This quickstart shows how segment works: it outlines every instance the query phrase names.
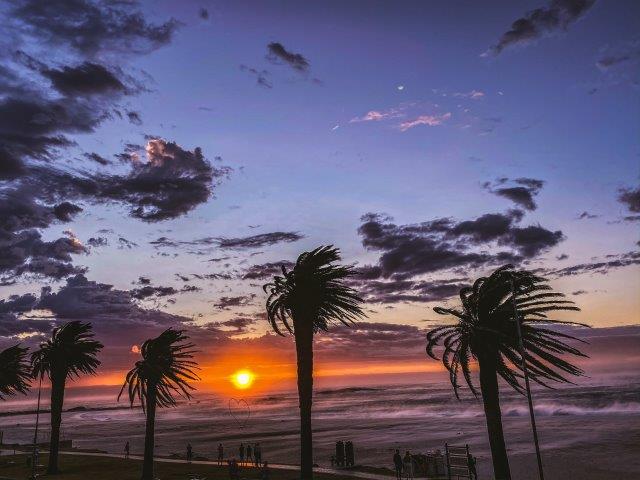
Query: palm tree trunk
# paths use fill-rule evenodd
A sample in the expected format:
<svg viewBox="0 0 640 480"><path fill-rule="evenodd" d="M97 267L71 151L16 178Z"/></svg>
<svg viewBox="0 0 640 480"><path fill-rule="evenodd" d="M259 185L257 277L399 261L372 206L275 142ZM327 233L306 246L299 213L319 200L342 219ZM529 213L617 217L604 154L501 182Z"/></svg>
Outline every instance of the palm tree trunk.
<svg viewBox="0 0 640 480"><path fill-rule="evenodd" d="M308 328L305 324L301 329L294 326L297 357L297 375L300 415L300 434L301 446L300 448L301 480L311 480L313 477L313 455L312 432L311 416L313 383L313 335L312 324L310 321Z"/></svg>
<svg viewBox="0 0 640 480"><path fill-rule="evenodd" d="M61 421L64 399L66 376L66 372L54 373L51 377L51 427L49 447L49 459L47 471L48 474L55 474L59 473L58 462L59 453L60 431Z"/></svg>
<svg viewBox="0 0 640 480"><path fill-rule="evenodd" d="M495 360L495 356L488 355L487 358L479 357L480 383L483 400L485 416L489 438L492 457L495 480L510 480L511 478L502 424L498 385Z"/></svg>
<svg viewBox="0 0 640 480"><path fill-rule="evenodd" d="M155 420L157 393L157 386L154 384L149 384L147 388L146 411L146 424L143 468L141 480L153 480L154 476L154 455L155 433Z"/></svg>

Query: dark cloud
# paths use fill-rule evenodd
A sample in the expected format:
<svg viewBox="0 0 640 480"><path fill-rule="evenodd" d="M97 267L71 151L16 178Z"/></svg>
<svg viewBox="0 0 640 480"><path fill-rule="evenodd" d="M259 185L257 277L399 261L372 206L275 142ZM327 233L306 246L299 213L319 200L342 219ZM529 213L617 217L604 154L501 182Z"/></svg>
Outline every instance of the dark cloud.
<svg viewBox="0 0 640 480"><path fill-rule="evenodd" d="M108 244L108 239L104 237L91 237L87 240L87 244L91 246L92 247L98 247L107 246Z"/></svg>
<svg viewBox="0 0 640 480"><path fill-rule="evenodd" d="M131 249L139 246L138 245L138 244L125 238L125 237L120 236L119 238L118 236L118 248L121 249Z"/></svg>
<svg viewBox="0 0 640 480"><path fill-rule="evenodd" d="M537 206L534 200L544 185L544 181L530 178L518 178L510 181L517 185L511 186L503 186L511 180L505 178L499 178L493 185L485 182L484 187L490 192L508 199L520 206L530 211L536 210Z"/></svg>
<svg viewBox="0 0 640 480"><path fill-rule="evenodd" d="M127 90L125 86L116 75L104 66L96 63L89 62L85 62L75 67L66 66L59 69L45 69L40 72L52 82L53 87L62 94L70 96L79 95L92 95L110 93L123 93Z"/></svg>
<svg viewBox="0 0 640 480"><path fill-rule="evenodd" d="M244 65L240 65L240 70L248 73L253 76L256 80L257 84L262 87L271 89L273 87L272 82L268 79L270 72L264 69L260 70Z"/></svg>
<svg viewBox="0 0 640 480"><path fill-rule="evenodd" d="M240 316L221 322L214 322L212 325L216 327L219 327L227 331L232 335L239 335L247 333L253 330L252 328L259 319L260 318L254 317L244 316Z"/></svg>
<svg viewBox="0 0 640 480"><path fill-rule="evenodd" d="M460 289L469 285L461 279L435 280L422 280L416 281L405 279L392 278L390 281L372 280L362 282L356 287L360 295L369 303L380 303L384 304L414 302L421 302L419 303L442 301L458 295Z"/></svg>
<svg viewBox="0 0 640 480"><path fill-rule="evenodd" d="M297 232L284 232L278 231L246 237L234 238L219 238L218 242L219 247L225 249L248 249L274 245L280 243L288 243L297 241L305 237Z"/></svg>
<svg viewBox="0 0 640 480"><path fill-rule="evenodd" d="M221 297L218 301L213 304L217 309L224 310L228 310L234 307L240 307L250 305L252 301L255 297L255 293L250 295L232 296L225 296Z"/></svg>
<svg viewBox="0 0 640 480"><path fill-rule="evenodd" d="M74 216L83 210L82 208L76 205L66 201L54 206L53 211L54 216L59 220L63 222L68 222L72 220Z"/></svg>
<svg viewBox="0 0 640 480"><path fill-rule="evenodd" d="M98 154L94 152L90 152L92 153L84 153L83 156L87 159L97 163L103 166L105 166L111 163L110 161Z"/></svg>
<svg viewBox="0 0 640 480"><path fill-rule="evenodd" d="M551 35L559 31L566 31L570 24L577 20L594 4L596 0L551 0L548 6L535 9L513 22L510 29L502 35L497 44L491 47L489 51L496 56L506 48L519 45L523 45L540 38Z"/></svg>
<svg viewBox="0 0 640 480"><path fill-rule="evenodd" d="M209 12L206 8L202 7L201 9L200 7L198 14L201 19L205 20L209 19Z"/></svg>
<svg viewBox="0 0 640 480"><path fill-rule="evenodd" d="M58 279L70 274L83 272L84 268L72 266L72 254L85 254L89 252L79 240L71 235L50 241L44 241L39 229L44 229L55 222L67 222L82 209L66 201L52 207L34 201L28 190L23 188L13 190L0 190L0 273L3 282L23 274L40 275Z"/></svg>
<svg viewBox="0 0 640 480"><path fill-rule="evenodd" d="M187 151L175 143L158 138L149 139L146 147L147 161L131 162L129 173L124 175L101 173L74 175L68 172L51 168L39 169L32 169L33 175L30 181L42 196L50 200L61 198L75 198L93 202L115 202L124 204L130 207L130 215L147 222L155 222L175 218L187 213L198 205L207 201L212 194L214 185L223 177L229 175L230 169L226 167L213 168L197 147L194 151Z"/></svg>
<svg viewBox="0 0 640 480"><path fill-rule="evenodd" d="M585 219L594 219L599 217L599 215L593 214L586 211L583 211L582 213L578 215L578 219L582 220Z"/></svg>
<svg viewBox="0 0 640 480"><path fill-rule="evenodd" d="M564 253L557 256L556 257L557 260L560 261L565 260L569 258L569 255L568 255Z"/></svg>
<svg viewBox="0 0 640 480"><path fill-rule="evenodd" d="M282 275L282 266L288 269L292 268L294 264L289 261L283 260L279 262L269 262L261 264L256 264L251 266L242 273L241 278L245 280L264 280L269 279L276 275Z"/></svg>
<svg viewBox="0 0 640 480"><path fill-rule="evenodd" d="M305 73L309 70L310 65L308 60L301 54L288 51L283 45L277 42L272 42L267 45L268 53L266 57L271 63L278 64L283 62L298 72Z"/></svg>
<svg viewBox="0 0 640 480"><path fill-rule="evenodd" d="M131 296L136 299L141 300L151 297L162 297L174 295L179 292L175 288L170 286L166 287L162 286L156 286L146 285L136 289L131 290Z"/></svg>
<svg viewBox="0 0 640 480"><path fill-rule="evenodd" d="M135 111L128 111L127 114L128 119L131 124L138 126L142 125L142 119L140 113Z"/></svg>
<svg viewBox="0 0 640 480"><path fill-rule="evenodd" d="M215 247L226 249L237 249L237 250L258 248L277 244L295 242L305 237L297 232L285 232L277 231L245 237L232 238L218 237L206 237L189 241L183 241L173 240L164 236L149 242L156 247L166 247L177 248L181 246L192 246ZM223 259L212 259L208 261L218 261Z"/></svg>
<svg viewBox="0 0 640 480"><path fill-rule="evenodd" d="M612 47L606 47L601 53L595 65L601 70L607 72L616 69L627 67L634 68L640 59L640 40L636 40Z"/></svg>
<svg viewBox="0 0 640 480"><path fill-rule="evenodd" d="M23 32L34 35L45 45L62 45L89 56L105 53L111 54L124 53L147 53L169 43L179 25L177 21L173 19L158 25L148 23L141 13L135 10L135 2L95 2L87 0L11 0L12 7L10 14L13 24Z"/></svg>
<svg viewBox="0 0 640 480"><path fill-rule="evenodd" d="M211 197L214 184L230 171L225 167L213 168L198 149L188 152L173 142L158 138L149 138L146 146L147 162L141 160L137 150L126 148L128 173L87 172L84 165L79 167L62 154L64 150L75 145L72 135L93 133L106 119L123 117L123 109L118 103L123 95L139 93L146 88L119 67L109 66L112 60L122 65L123 54L147 53L169 42L177 26L175 19L158 25L147 22L133 2L94 2L86 0L53 0L48 2L14 0L1 12L4 30L21 41L16 43L29 51L2 52L0 75L0 179L11 181L0 186L0 211L11 213L3 220L0 248L3 255L1 275L13 276L22 273L48 275L56 279L85 270L71 264L71 255L87 251L74 237L44 242L37 229L45 229L57 221L69 221L88 203L125 205L133 217L150 222L174 218L185 214ZM49 65L50 57L41 53L43 48L57 50L56 59L66 59L66 65ZM97 153L85 153L83 157L106 167L110 162ZM139 123L139 113L127 111L130 122ZM120 238L120 247L130 248L136 244ZM16 192L23 196L23 203L16 201Z"/></svg>
<svg viewBox="0 0 640 480"><path fill-rule="evenodd" d="M640 186L634 188L623 188L619 190L618 200L631 212L640 213Z"/></svg>
<svg viewBox="0 0 640 480"><path fill-rule="evenodd" d="M392 218L377 214L368 214L362 217L362 223L358 230L365 248L381 252L377 267L380 269L380 276L384 278L400 275L407 277L461 267L474 268L500 263L519 262L536 256L561 242L564 238L562 231L551 231L539 225L523 227L518 225L522 217L522 212L516 210L501 214L486 214L474 220L456 222L448 218L442 218L417 224L399 225L392 223ZM483 249L494 244L509 249L495 253L489 253Z"/></svg>
<svg viewBox="0 0 640 480"><path fill-rule="evenodd" d="M640 252L636 251L622 254L606 255L607 260L578 264L559 269L540 269L536 271L552 277L561 277L588 274L598 274L605 275L612 271L617 269L635 265L640 265Z"/></svg>

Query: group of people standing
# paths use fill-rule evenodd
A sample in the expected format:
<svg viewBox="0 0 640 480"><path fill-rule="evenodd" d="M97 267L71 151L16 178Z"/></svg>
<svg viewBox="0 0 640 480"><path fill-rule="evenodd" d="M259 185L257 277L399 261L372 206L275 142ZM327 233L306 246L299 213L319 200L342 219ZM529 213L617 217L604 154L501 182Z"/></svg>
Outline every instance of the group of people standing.
<svg viewBox="0 0 640 480"><path fill-rule="evenodd" d="M414 478L413 465L412 455L407 450L403 458L399 450L396 450L394 455L393 460L396 476L396 480L402 480L403 478L409 480Z"/></svg>
<svg viewBox="0 0 640 480"><path fill-rule="evenodd" d="M240 443L238 454L239 452L240 465L246 464L251 465L258 467L262 464L262 449L260 443L256 443L252 446L249 442L245 447L244 443ZM218 458L220 462L222 444L220 444L218 448Z"/></svg>
<svg viewBox="0 0 640 480"><path fill-rule="evenodd" d="M331 458L331 466L346 467L353 467L355 464L355 460L354 447L351 441L345 442L341 441L336 442L335 453Z"/></svg>

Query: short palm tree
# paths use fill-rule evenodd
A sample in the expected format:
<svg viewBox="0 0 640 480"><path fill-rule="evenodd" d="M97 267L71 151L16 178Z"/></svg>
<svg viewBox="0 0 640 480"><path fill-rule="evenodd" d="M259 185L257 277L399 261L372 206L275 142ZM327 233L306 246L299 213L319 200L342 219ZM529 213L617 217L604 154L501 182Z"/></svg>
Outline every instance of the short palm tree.
<svg viewBox="0 0 640 480"><path fill-rule="evenodd" d="M272 282L265 284L263 288L269 295L265 305L268 319L277 334L284 335L278 324L283 325L287 332L294 335L297 355L297 376L301 425L301 479L311 479L313 475L313 461L311 415L313 384L313 335L319 331L327 331L330 323L339 323L348 325L365 315L360 305L362 300L353 289L344 282L354 273L351 266L334 265L340 258L339 250L331 245L320 247L300 255L294 267L289 271L282 265L282 276L275 276Z"/></svg>
<svg viewBox="0 0 640 480"><path fill-rule="evenodd" d="M195 381L199 379L196 373L197 363L192 360L194 352L194 344L186 342L188 339L183 330L176 330L169 328L157 337L144 342L141 348L142 360L137 361L134 367L127 373L125 381L118 397L119 400L124 391L128 386L128 396L132 406L138 398L146 415L146 429L142 480L150 480L154 479L153 468L154 445L155 435L155 415L157 406L163 407L176 406L175 393L187 399L191 398L190 391L195 389L187 381Z"/></svg>
<svg viewBox="0 0 640 480"><path fill-rule="evenodd" d="M579 339L548 327L560 324L583 325L578 323L561 321L548 316L562 310L576 311L580 309L570 301L563 299L564 295L553 290L544 279L527 271L517 271L509 264L496 270L488 277L479 278L473 286L461 289L460 296L462 305L460 309L435 307L435 313L456 316L456 324L432 329L427 336L427 354L437 360L434 349L440 342L444 347L442 361L450 374L450 379L457 398L459 393L458 379L460 374L474 395L478 393L472 380L471 363L474 359L478 364L480 385L492 455L495 478L500 480L511 479L503 432L499 397L498 376L518 392L523 393L520 348L515 318L520 320L525 357L530 379L548 388L548 382L569 382L565 375L583 375L581 369L563 359L558 355L569 354L585 357L583 353L563 341Z"/></svg>
<svg viewBox="0 0 640 480"><path fill-rule="evenodd" d="M86 374L94 375L101 362L97 359L97 355L103 346L100 342L93 339L92 324L73 321L54 329L51 338L40 345L39 349L33 353L31 358L33 377L42 379L45 375L51 380L51 421L50 452L47 473L52 474L58 473L58 458L60 434L65 388L67 379L72 380Z"/></svg>
<svg viewBox="0 0 640 480"><path fill-rule="evenodd" d="M4 400L8 396L14 395L17 393L26 394L29 388L29 384L31 377L31 370L27 358L27 353L28 349L19 345L15 345L0 352L0 400Z"/></svg>

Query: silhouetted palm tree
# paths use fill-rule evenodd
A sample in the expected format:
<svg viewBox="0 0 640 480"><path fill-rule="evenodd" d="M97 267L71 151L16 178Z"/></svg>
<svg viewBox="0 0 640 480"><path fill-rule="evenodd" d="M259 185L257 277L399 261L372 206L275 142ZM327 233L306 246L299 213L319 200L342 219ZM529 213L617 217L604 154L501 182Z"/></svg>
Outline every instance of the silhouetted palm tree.
<svg viewBox="0 0 640 480"><path fill-rule="evenodd" d="M132 406L136 398L139 399L146 415L146 423L145 442L142 480L153 480L153 464L155 431L155 415L157 406L164 407L176 406L175 393L187 399L191 398L190 390L195 388L188 383L189 379L193 381L200 379L194 371L197 367L197 363L192 360L194 352L192 343L183 343L188 339L183 330L174 330L170 327L157 337L144 342L141 348L142 360L137 361L133 369L128 372L125 381L118 397L119 400L127 385L129 399Z"/></svg>
<svg viewBox="0 0 640 480"><path fill-rule="evenodd" d="M26 394L29 388L29 382L31 378L31 371L30 366L27 360L27 353L28 349L19 345L15 345L0 352L0 400L4 400L6 396L10 396L19 393Z"/></svg>
<svg viewBox="0 0 640 480"><path fill-rule="evenodd" d="M50 452L47 473L52 474L58 473L58 458L61 420L66 382L67 378L72 380L84 374L94 375L101 362L97 358L97 354L104 346L98 341L94 340L91 324L78 321L73 321L54 329L51 338L40 345L39 349L33 353L31 359L34 378L43 378L46 374L51 382L51 419Z"/></svg>
<svg viewBox="0 0 640 480"><path fill-rule="evenodd" d="M289 271L282 265L282 276L275 276L273 282L265 284L263 288L269 295L266 304L267 317L276 333L283 335L278 325L282 324L288 332L294 334L297 357L297 375L301 424L301 478L311 480L313 473L313 461L311 415L313 383L313 334L319 331L327 331L330 323L340 323L348 325L359 318L365 316L359 304L363 301L353 289L343 282L353 274L352 267L332 264L340 260L340 254L338 249L331 245L320 247L300 255L294 267Z"/></svg>
<svg viewBox="0 0 640 480"><path fill-rule="evenodd" d="M585 357L579 350L566 344L563 339L580 340L545 326L562 324L583 325L573 322L566 322L548 318L549 314L564 310L580 310L571 301L562 299L565 295L553 291L545 279L526 271L517 271L509 264L496 270L488 277L479 278L472 287L466 287L460 290L461 309L434 307L435 313L454 316L458 320L455 325L437 327L427 334L427 354L435 359L434 347L440 343L444 346L443 363L450 373L450 379L458 398L458 377L460 372L474 395L478 393L471 378L471 361L476 359L479 369L479 377L492 455L495 478L500 480L511 479L503 432L497 376L501 377L516 391L523 393L522 384L521 361L514 303L518 310L525 354L530 379L548 388L547 382L570 382L563 374L582 375L584 371L557 356L565 353Z"/></svg>

